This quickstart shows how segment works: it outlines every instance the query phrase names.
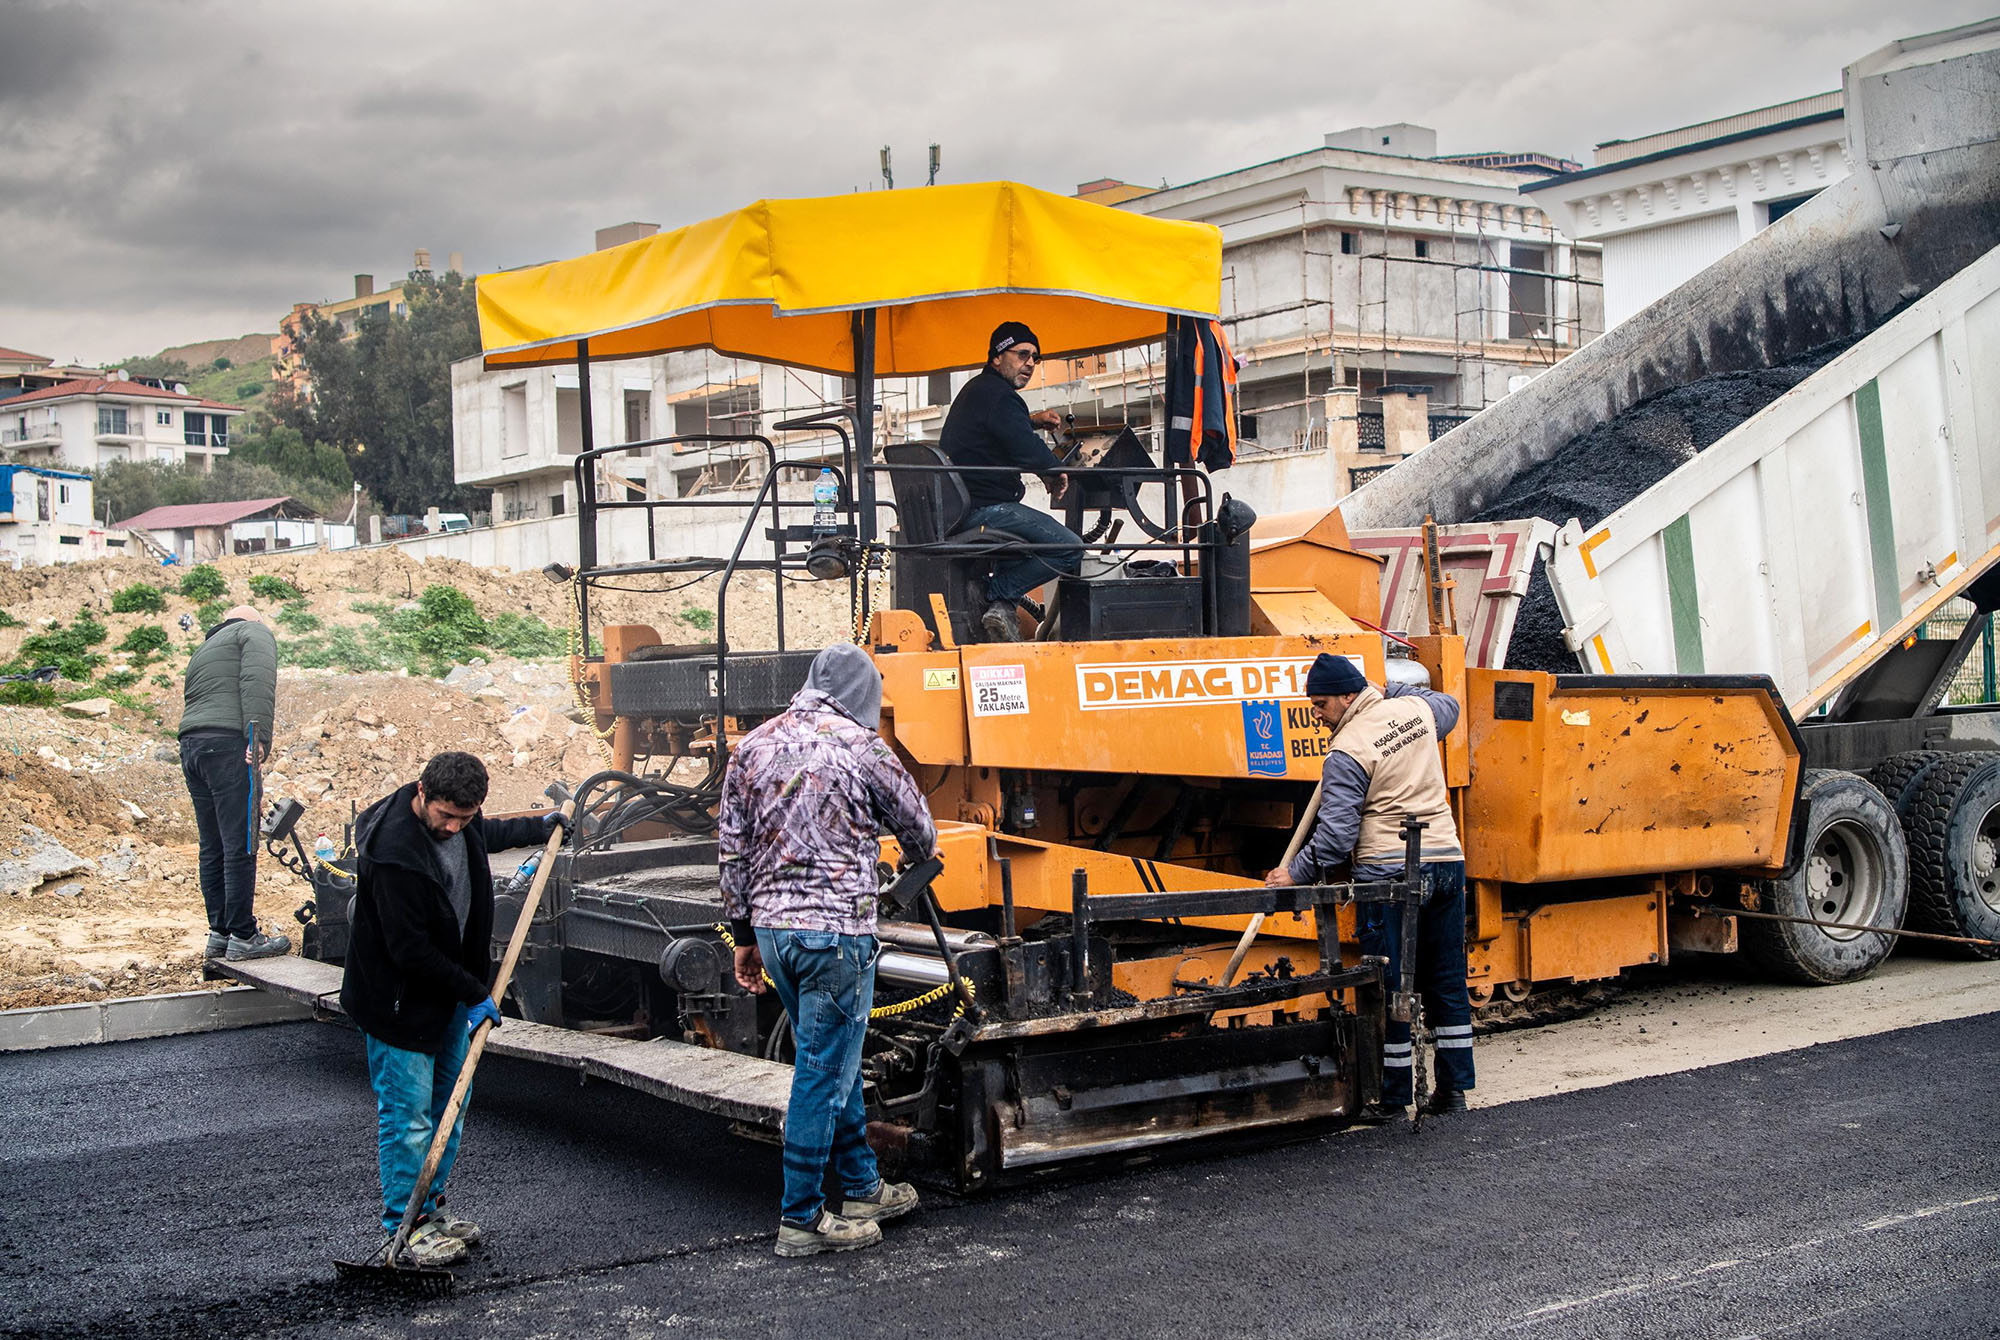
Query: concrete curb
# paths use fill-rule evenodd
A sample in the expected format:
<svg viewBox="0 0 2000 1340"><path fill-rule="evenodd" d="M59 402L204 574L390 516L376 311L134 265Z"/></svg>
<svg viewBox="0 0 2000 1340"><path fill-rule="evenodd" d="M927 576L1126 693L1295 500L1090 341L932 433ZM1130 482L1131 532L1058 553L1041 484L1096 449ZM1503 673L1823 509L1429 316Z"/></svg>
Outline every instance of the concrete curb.
<svg viewBox="0 0 2000 1340"><path fill-rule="evenodd" d="M222 989L114 999L57 1006L0 1011L0 1052L46 1049L214 1031L311 1018L310 1008L252 988L233 985Z"/></svg>

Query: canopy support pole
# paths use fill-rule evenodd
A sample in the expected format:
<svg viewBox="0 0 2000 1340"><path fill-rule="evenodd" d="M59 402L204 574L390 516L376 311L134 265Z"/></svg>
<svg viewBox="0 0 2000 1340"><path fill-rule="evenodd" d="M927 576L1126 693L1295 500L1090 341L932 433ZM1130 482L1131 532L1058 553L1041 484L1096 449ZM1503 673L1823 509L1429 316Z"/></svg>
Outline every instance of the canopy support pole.
<svg viewBox="0 0 2000 1340"><path fill-rule="evenodd" d="M858 538L865 544L876 539L876 488L872 468L875 463L874 444L874 420L877 311L870 308L854 312L852 318L852 339L855 362L854 393L855 455L854 488L858 511Z"/></svg>
<svg viewBox="0 0 2000 1340"><path fill-rule="evenodd" d="M577 475L579 524L578 571L584 573L597 565L597 547L594 480L579 470ZM594 434L589 345L588 338L577 340L577 360L580 435L582 459L588 460L594 447ZM587 582L577 581L576 588L579 620L584 630L586 655L589 623Z"/></svg>

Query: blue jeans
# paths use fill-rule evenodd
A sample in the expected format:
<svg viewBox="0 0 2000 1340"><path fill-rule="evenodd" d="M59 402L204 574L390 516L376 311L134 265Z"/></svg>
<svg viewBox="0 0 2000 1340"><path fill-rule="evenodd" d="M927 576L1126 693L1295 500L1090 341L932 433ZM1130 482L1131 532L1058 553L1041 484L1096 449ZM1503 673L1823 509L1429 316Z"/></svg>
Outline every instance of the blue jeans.
<svg viewBox="0 0 2000 1340"><path fill-rule="evenodd" d="M1060 575L1076 575L1080 569L1083 550L1076 534L1056 518L1022 503L997 503L974 508L959 522L959 531L982 525L1009 532L1034 545L1066 545L1062 550L1046 550L996 562L987 586L988 600L1017 603L1031 591Z"/></svg>
<svg viewBox="0 0 2000 1340"><path fill-rule="evenodd" d="M1428 887L1418 920L1415 980L1434 1039L1437 1089L1464 1091L1474 1087L1470 1005L1466 979L1464 863L1456 862L1426 862L1421 868ZM1357 907L1357 928L1362 954L1388 957L1388 988L1395 991L1401 962L1401 904L1365 903ZM1406 1106L1412 1101L1413 1053L1409 1025L1393 1020L1387 1021L1384 1037L1382 1101L1390 1106Z"/></svg>
<svg viewBox="0 0 2000 1340"><path fill-rule="evenodd" d="M468 1050L467 1007L456 1006L440 1050L434 1054L401 1049L364 1034L370 1078L378 1103L378 1160L385 1232L397 1229ZM443 1198L442 1191L454 1161L471 1095L468 1091L424 1202L422 1214L432 1213Z"/></svg>
<svg viewBox="0 0 2000 1340"><path fill-rule="evenodd" d="M872 1005L878 944L872 936L849 936L819 931L757 928L755 937L767 971L792 1024L796 1049L793 1080L784 1128L782 1220L801 1227L816 1226L823 1204L823 1190L829 1161L845 1195L870 1195L881 1183L875 1159L867 1141L861 1061L869 1011Z"/></svg>
<svg viewBox="0 0 2000 1340"><path fill-rule="evenodd" d="M254 803L251 768L244 761L246 737L221 731L191 734L180 741L181 761L199 836L199 880L210 932L249 939L258 933L253 907L256 861L251 839L251 810Z"/></svg>

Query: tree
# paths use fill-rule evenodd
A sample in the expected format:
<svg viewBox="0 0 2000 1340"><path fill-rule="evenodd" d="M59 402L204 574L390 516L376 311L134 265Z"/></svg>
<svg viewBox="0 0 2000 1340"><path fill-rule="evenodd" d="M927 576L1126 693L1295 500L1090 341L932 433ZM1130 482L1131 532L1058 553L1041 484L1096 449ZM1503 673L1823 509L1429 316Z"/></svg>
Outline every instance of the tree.
<svg viewBox="0 0 2000 1340"><path fill-rule="evenodd" d="M434 505L449 510L472 510L483 497L477 490L458 488L453 477L450 364L480 351L473 284L461 275L413 272L402 287L408 318L369 314L351 339L336 324L312 313L297 346L312 389L304 398L282 392L274 398L273 411L282 426L296 430L306 441L337 443L355 479L387 508L416 513Z"/></svg>
<svg viewBox="0 0 2000 1340"><path fill-rule="evenodd" d="M180 360L167 358L162 355L151 355L124 360L117 366L125 371L128 377L143 377L154 378L170 382L185 382L191 380L192 374L187 364Z"/></svg>

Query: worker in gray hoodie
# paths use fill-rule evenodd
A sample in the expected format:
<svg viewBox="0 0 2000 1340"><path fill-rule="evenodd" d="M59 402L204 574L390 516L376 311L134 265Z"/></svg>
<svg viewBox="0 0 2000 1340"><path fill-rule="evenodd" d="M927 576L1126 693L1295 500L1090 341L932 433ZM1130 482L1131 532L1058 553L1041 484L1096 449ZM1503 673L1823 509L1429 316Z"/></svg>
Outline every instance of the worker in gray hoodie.
<svg viewBox="0 0 2000 1340"><path fill-rule="evenodd" d="M256 870L255 834L260 788L257 768L271 752L275 712L277 655L274 636L258 610L241 604L228 610L189 660L184 683L184 707L178 731L183 772L191 798L200 842L199 878L209 926L204 957L240 960L284 955L290 948L289 938L263 933L253 913Z"/></svg>

